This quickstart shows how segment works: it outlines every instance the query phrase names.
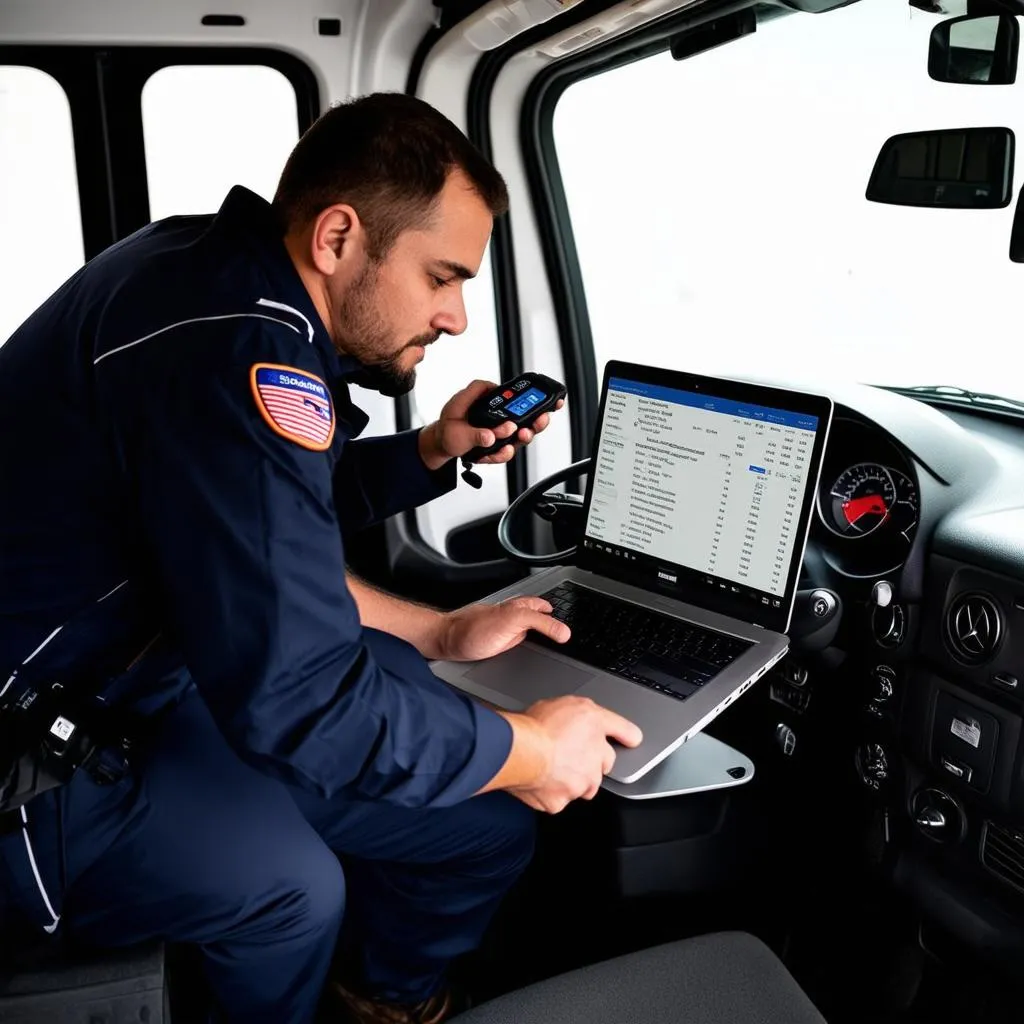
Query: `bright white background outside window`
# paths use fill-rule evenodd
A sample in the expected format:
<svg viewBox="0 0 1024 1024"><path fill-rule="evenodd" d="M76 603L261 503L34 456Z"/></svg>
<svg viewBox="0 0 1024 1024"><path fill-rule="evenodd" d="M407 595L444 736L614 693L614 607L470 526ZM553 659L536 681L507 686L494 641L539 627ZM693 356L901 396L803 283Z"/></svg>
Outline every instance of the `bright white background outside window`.
<svg viewBox="0 0 1024 1024"><path fill-rule="evenodd" d="M437 419L444 404L459 390L477 378L500 382L500 371L497 346L497 331L490 249L487 249L477 278L465 283L463 292L468 320L467 332L457 337L443 336L429 348L417 372L417 383L412 395L416 426ZM479 466L476 471L482 482L482 489L470 492L470 486L461 480L455 490L421 507L416 514L423 538L438 550L444 552L444 540L453 528L463 523L503 510L508 506L507 470L504 466Z"/></svg>
<svg viewBox="0 0 1024 1024"><path fill-rule="evenodd" d="M295 90L287 78L276 69L257 65L220 66L184 65L166 67L154 73L142 90L142 109L151 219L156 220L173 214L202 214L216 211L232 186L239 183L270 200L287 158L299 137Z"/></svg>
<svg viewBox="0 0 1024 1024"><path fill-rule="evenodd" d="M84 262L84 253L70 111L64 90L52 77L34 68L0 65L0 205L0 344L7 340L17 327Z"/></svg>
<svg viewBox="0 0 1024 1024"><path fill-rule="evenodd" d="M906 131L985 125L1005 125L1017 133L1017 184L1024 166L1024 86L957 86L932 81L926 72L928 34L940 20L894 0L863 0L827 15L785 17L762 26L756 34L680 63L662 54L581 82L569 88L555 111L555 138L586 290L599 367L612 357L735 376L842 377L882 384L952 384L1024 399L1024 377L1010 370L1019 349L1024 267L1007 259L1013 210L977 211L911 209L868 203L863 196L878 150L889 136Z"/></svg>

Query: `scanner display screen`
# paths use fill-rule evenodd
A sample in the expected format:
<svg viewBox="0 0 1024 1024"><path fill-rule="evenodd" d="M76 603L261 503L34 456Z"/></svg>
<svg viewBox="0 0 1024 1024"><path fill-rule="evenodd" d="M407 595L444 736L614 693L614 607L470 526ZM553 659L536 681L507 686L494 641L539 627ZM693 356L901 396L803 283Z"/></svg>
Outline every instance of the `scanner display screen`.
<svg viewBox="0 0 1024 1024"><path fill-rule="evenodd" d="M535 387L531 387L506 405L505 409L512 417L521 417L527 413L535 406L546 399L546 393Z"/></svg>

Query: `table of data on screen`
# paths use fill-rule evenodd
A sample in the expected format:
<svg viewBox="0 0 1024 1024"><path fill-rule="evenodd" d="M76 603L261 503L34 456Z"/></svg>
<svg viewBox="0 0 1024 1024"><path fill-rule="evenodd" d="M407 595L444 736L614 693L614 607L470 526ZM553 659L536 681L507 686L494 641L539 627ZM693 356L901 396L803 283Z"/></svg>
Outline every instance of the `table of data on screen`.
<svg viewBox="0 0 1024 1024"><path fill-rule="evenodd" d="M611 381L596 462L588 536L772 594L784 592L815 435L815 417L630 381Z"/></svg>

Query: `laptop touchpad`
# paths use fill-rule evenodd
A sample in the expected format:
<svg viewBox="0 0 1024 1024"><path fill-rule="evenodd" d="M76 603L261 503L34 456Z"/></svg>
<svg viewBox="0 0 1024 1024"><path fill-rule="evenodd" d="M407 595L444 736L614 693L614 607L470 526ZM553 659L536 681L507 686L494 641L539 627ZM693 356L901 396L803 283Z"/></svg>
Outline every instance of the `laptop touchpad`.
<svg viewBox="0 0 1024 1024"><path fill-rule="evenodd" d="M509 696L518 698L526 708L537 700L573 694L594 677L594 673L546 656L540 652L519 646L493 659L481 662L464 673L466 678L488 687L500 690Z"/></svg>

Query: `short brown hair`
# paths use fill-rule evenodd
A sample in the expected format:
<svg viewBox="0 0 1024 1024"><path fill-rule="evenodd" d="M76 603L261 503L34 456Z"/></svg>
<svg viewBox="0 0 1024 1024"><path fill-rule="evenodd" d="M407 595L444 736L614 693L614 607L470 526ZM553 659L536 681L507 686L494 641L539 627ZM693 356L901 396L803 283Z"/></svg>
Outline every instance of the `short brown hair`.
<svg viewBox="0 0 1024 1024"><path fill-rule="evenodd" d="M307 225L324 209L341 201L355 208L367 230L373 257L384 256L401 232L425 221L452 170L461 170L494 217L507 211L509 194L502 176L454 123L424 101L399 93L375 93L333 107L320 116L301 138L286 163L272 204L286 231Z"/></svg>

